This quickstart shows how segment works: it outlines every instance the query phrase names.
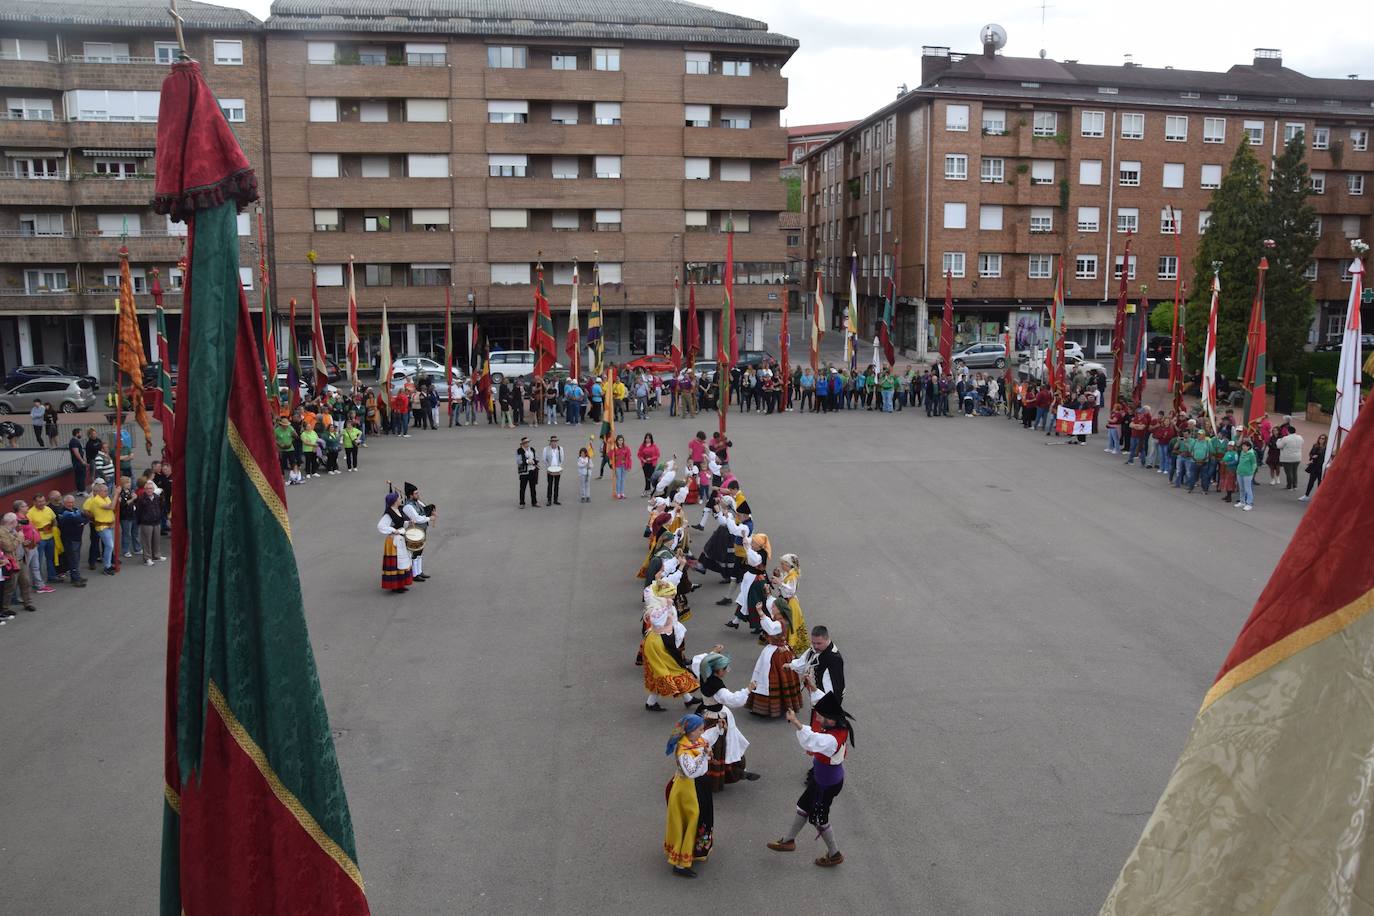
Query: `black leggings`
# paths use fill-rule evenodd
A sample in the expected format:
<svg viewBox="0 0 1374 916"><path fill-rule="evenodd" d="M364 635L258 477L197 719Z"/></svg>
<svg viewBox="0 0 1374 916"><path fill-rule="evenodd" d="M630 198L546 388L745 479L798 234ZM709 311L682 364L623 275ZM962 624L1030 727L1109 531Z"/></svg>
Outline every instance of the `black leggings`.
<svg viewBox="0 0 1374 916"><path fill-rule="evenodd" d="M358 446L345 449L346 461L347 468L351 470L357 468L358 464Z"/></svg>
<svg viewBox="0 0 1374 916"><path fill-rule="evenodd" d="M652 476L656 468L655 464L649 463L642 463L642 469L644 476L644 490L649 491L651 487L651 482Z"/></svg>
<svg viewBox="0 0 1374 916"><path fill-rule="evenodd" d="M1314 470L1308 470L1308 481L1305 495L1310 496L1314 488L1318 486L1322 481L1324 470L1319 464Z"/></svg>

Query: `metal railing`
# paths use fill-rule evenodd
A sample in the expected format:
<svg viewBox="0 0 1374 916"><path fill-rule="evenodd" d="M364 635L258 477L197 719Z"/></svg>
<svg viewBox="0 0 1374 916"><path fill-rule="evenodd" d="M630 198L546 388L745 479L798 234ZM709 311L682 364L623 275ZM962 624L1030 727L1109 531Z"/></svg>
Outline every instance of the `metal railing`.
<svg viewBox="0 0 1374 916"><path fill-rule="evenodd" d="M45 58L23 57L13 52L0 52L0 61L6 61L41 62L54 63L58 60L56 56L49 54Z"/></svg>
<svg viewBox="0 0 1374 916"><path fill-rule="evenodd" d="M11 449L0 447L0 495L6 497L1 505L6 512L11 498L31 498L32 494L27 492L33 482L60 472L70 467L70 463L65 457L65 452L56 450L31 451L26 449Z"/></svg>
<svg viewBox="0 0 1374 916"><path fill-rule="evenodd" d="M161 64L169 66L175 61L162 61L152 57L144 57L121 55L103 56L69 55L64 58L64 63L113 64Z"/></svg>

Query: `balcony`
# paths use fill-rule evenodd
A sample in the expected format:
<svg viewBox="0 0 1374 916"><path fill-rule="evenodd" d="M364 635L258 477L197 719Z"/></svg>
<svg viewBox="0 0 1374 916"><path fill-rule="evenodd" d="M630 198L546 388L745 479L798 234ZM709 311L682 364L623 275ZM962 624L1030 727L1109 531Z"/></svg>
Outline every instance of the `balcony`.
<svg viewBox="0 0 1374 916"><path fill-rule="evenodd" d="M313 153L407 153L422 150L429 153L450 152L452 145L452 124L445 122L368 123L349 122L345 123L309 123L306 129L306 150Z"/></svg>
<svg viewBox="0 0 1374 916"><path fill-rule="evenodd" d="M737 261L771 262L784 260L785 240L780 232L759 232L736 233L734 240L734 256ZM712 232L695 231L686 233L683 237L683 261L724 262L727 238L724 232Z"/></svg>
<svg viewBox="0 0 1374 916"><path fill-rule="evenodd" d="M157 137L157 122L85 121L69 121L67 127L67 135L70 146L78 148L126 149L152 150L155 146Z"/></svg>
<svg viewBox="0 0 1374 916"><path fill-rule="evenodd" d="M489 68L484 71L485 97L489 99L532 99L562 101L621 101L624 97L624 75L620 71L525 69Z"/></svg>
<svg viewBox="0 0 1374 916"><path fill-rule="evenodd" d="M787 154L787 137L785 129L765 127L742 129L711 127L707 128L683 127L683 155L689 157L756 158L782 160Z"/></svg>
<svg viewBox="0 0 1374 916"><path fill-rule="evenodd" d="M1011 223L1007 228L1011 230L1012 252L1017 254L1038 253L1057 253L1062 249L1064 241L1064 233L1059 229L1048 231L1031 231L1028 221ZM983 250L999 250L995 246Z"/></svg>
<svg viewBox="0 0 1374 916"><path fill-rule="evenodd" d="M68 88L110 87L125 90L159 90L169 71L169 65L157 62L154 58L131 57L112 60L87 60L79 55L65 57L62 65L64 86Z"/></svg>
<svg viewBox="0 0 1374 916"><path fill-rule="evenodd" d="M29 179L0 174L0 199L6 206L71 206L73 193L73 182L66 179Z"/></svg>
<svg viewBox="0 0 1374 916"><path fill-rule="evenodd" d="M124 179L90 175L82 175L72 183L72 203L78 206L99 205L122 205L149 206L155 192L154 175L143 175Z"/></svg>
<svg viewBox="0 0 1374 916"><path fill-rule="evenodd" d="M10 89L34 89L59 90L64 89L61 65L52 59L47 61L0 58L0 84Z"/></svg>
<svg viewBox="0 0 1374 916"><path fill-rule="evenodd" d="M77 313L88 310L85 306L82 297L74 290L49 293L27 293L20 289L0 289L0 315L22 315L45 314L57 312L72 312ZM111 304L108 300L100 310L106 312L111 311Z"/></svg>
<svg viewBox="0 0 1374 916"><path fill-rule="evenodd" d="M620 180L587 178L573 179L529 178L488 178L486 182L486 205L490 208L544 208L553 204L567 208L623 208L625 199L624 183Z"/></svg>
<svg viewBox="0 0 1374 916"><path fill-rule="evenodd" d="M309 234L308 248L316 251L322 263L346 263L350 255L369 263L408 263L415 262L448 263L455 260L455 234L447 231L426 232L422 231L394 232L315 232Z"/></svg>
<svg viewBox="0 0 1374 916"><path fill-rule="evenodd" d="M785 108L788 103L788 80L779 74L769 71L762 71L747 77L712 75L683 74L683 96L685 102L733 106Z"/></svg>
<svg viewBox="0 0 1374 916"><path fill-rule="evenodd" d="M175 262L185 254L184 236L144 230L140 234L129 236L127 240L131 262ZM124 243L119 236L93 232L80 237L79 244L80 260L107 263L118 262L120 248Z"/></svg>
<svg viewBox="0 0 1374 916"><path fill-rule="evenodd" d="M0 231L0 251L4 251L3 260L12 263L44 263L49 264L70 263L78 260L76 239L70 234L50 235L22 234L16 230Z"/></svg>
<svg viewBox="0 0 1374 916"><path fill-rule="evenodd" d="M309 180L308 199L312 206L326 208L450 207L453 199L453 178L419 178L393 177L395 178L357 179L346 178L334 179L313 178Z"/></svg>
<svg viewBox="0 0 1374 916"><path fill-rule="evenodd" d="M1017 175L1015 204L1026 206L1047 206L1057 208L1060 200L1060 190L1058 182L1062 175L1056 175L1055 182L1048 184L1035 184L1028 173Z"/></svg>
<svg viewBox="0 0 1374 916"><path fill-rule="evenodd" d="M570 263L575 257L583 264L590 264L599 253L600 260L619 263L625 259L625 234L621 232L565 231L546 231L494 230L487 234L487 261L499 263L529 261L533 263L541 257L547 266L554 263ZM552 286L550 275L546 270L546 285Z"/></svg>
<svg viewBox="0 0 1374 916"><path fill-rule="evenodd" d="M738 182L709 179L683 180L683 205L686 209L769 211L783 211L786 206L786 187L778 180Z"/></svg>
<svg viewBox="0 0 1374 916"><path fill-rule="evenodd" d="M0 130L6 144L24 147L67 147L67 122L57 120L23 119L0 114Z"/></svg>
<svg viewBox="0 0 1374 916"><path fill-rule="evenodd" d="M451 95L451 67L340 65L307 65L304 66L305 95L319 97L345 97L380 98L384 97L447 98Z"/></svg>
<svg viewBox="0 0 1374 916"><path fill-rule="evenodd" d="M486 124L486 148L489 153L511 153L567 155L621 155L624 151L624 128L620 125L577 124L571 125L546 122L518 124Z"/></svg>
<svg viewBox="0 0 1374 916"><path fill-rule="evenodd" d="M1353 260L1354 256L1350 246L1352 239L1341 234L1324 235L1319 241L1314 251L1314 258L1325 259L1333 259L1347 262Z"/></svg>

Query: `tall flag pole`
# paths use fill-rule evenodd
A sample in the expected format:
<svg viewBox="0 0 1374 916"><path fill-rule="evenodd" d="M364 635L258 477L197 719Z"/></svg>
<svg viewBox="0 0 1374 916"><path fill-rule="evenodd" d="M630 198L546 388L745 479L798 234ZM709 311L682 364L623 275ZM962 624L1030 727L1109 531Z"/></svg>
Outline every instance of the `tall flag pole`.
<svg viewBox="0 0 1374 916"><path fill-rule="evenodd" d="M299 349L297 341L296 316L297 299L293 296L289 301L289 348L287 376L288 392L288 404L291 412L300 404L299 388L301 380L301 369L299 359Z"/></svg>
<svg viewBox="0 0 1374 916"><path fill-rule="evenodd" d="M535 362L533 373L536 378L542 378L555 364L555 343L553 322L549 303L545 293L543 277L542 252L540 252L540 259L537 263L537 279L535 295L535 312L533 340L535 355Z"/></svg>
<svg viewBox="0 0 1374 916"><path fill-rule="evenodd" d="M1374 655L1374 566L1369 559L1369 545L1374 542L1374 461L1374 411L1362 413L1342 446L1360 460L1339 460L1340 470L1321 485L1201 703L1184 747L1134 850L1129 854L1099 913L1103 916L1246 913L1367 914L1374 885L1365 854L1369 849L1370 747L1374 745L1374 718L1369 715L1369 661Z"/></svg>
<svg viewBox="0 0 1374 916"><path fill-rule="evenodd" d="M358 309L355 278L355 258L350 253L348 265L348 308L346 332L346 352L351 391L356 392L359 388L358 368L359 364L359 342Z"/></svg>
<svg viewBox="0 0 1374 916"><path fill-rule="evenodd" d="M1354 427L1360 408L1361 358L1361 308L1364 270L1362 257L1368 250L1368 245L1357 239L1351 242L1355 257L1349 269L1352 281L1336 383L1335 406L1328 435L1326 452L1323 458L1323 466L1328 468Z"/></svg>
<svg viewBox="0 0 1374 916"><path fill-rule="evenodd" d="M1066 367L1064 354L1066 333L1064 309L1065 269L1065 258L1060 256L1055 289L1051 307L1050 320L1051 328L1049 352L1047 354L1047 382L1052 388L1062 392L1066 391Z"/></svg>
<svg viewBox="0 0 1374 916"><path fill-rule="evenodd" d="M721 325L718 340L717 376L718 386L718 424L720 433L724 436L727 427L732 371L738 359L738 346L733 291L734 264L733 259L733 220L731 215L727 222L727 246L723 289L724 294L721 312Z"/></svg>
<svg viewBox="0 0 1374 916"><path fill-rule="evenodd" d="M687 325L685 333L684 350L684 365L692 366L700 352L699 321L697 316L695 298L695 284L689 278L688 285L688 296Z"/></svg>
<svg viewBox="0 0 1374 916"><path fill-rule="evenodd" d="M845 361L851 371L856 368L857 352L858 319L857 306L858 299L857 282L857 251L852 249L851 254L851 268L849 300L846 312L846 333L844 356Z"/></svg>
<svg viewBox="0 0 1374 916"><path fill-rule="evenodd" d="M175 409L173 387L170 375L170 352L165 313L163 303L164 291L159 282L159 272L154 268L152 275L151 293L154 301L156 312L156 351L158 364L157 383L160 394L155 416L162 425L162 437L165 454L170 455L174 437L175 419Z"/></svg>
<svg viewBox="0 0 1374 916"><path fill-rule="evenodd" d="M239 281L236 211L257 198L256 179L195 61L175 62L161 87L154 210L188 224L188 265L183 296L177 401L184 421L176 425L167 650L161 897L161 915L217 913L224 916L327 912L332 916L361 916L369 911L357 860L348 806L310 643L281 475L246 296Z"/></svg>
<svg viewBox="0 0 1374 916"><path fill-rule="evenodd" d="M680 279L675 270L674 277L674 294L672 324L672 334L670 342L670 355L674 368L675 382L677 376L681 374L683 363L683 348L680 306ZM673 390L676 392L676 383Z"/></svg>
<svg viewBox="0 0 1374 916"><path fill-rule="evenodd" d="M1004 397L1010 405L1010 391L1012 383L1013 373L1012 334L1011 328L1008 324L1003 335L1004 341L1004 369L1003 373L1004 391Z"/></svg>
<svg viewBox="0 0 1374 916"><path fill-rule="evenodd" d="M379 379L382 392L381 396L389 402L392 393L390 383L393 358L391 349L388 316L387 301L385 297L383 301L380 337L379 367ZM292 304L294 308L294 298Z"/></svg>
<svg viewBox="0 0 1374 916"><path fill-rule="evenodd" d="M1148 323L1149 303L1146 284L1142 284L1137 323L1137 341L1135 351L1135 361L1132 399L1135 406L1140 406L1143 402L1144 395L1148 380L1146 345Z"/></svg>
<svg viewBox="0 0 1374 916"><path fill-rule="evenodd" d="M1214 275L1211 287L1211 295L1201 381L1201 392L1203 405L1213 429L1216 425L1215 415L1217 386L1217 332L1220 284L1219 273L1222 261L1212 261L1212 265Z"/></svg>
<svg viewBox="0 0 1374 916"><path fill-rule="evenodd" d="M734 229L733 218L731 214L727 221L727 241L724 286L726 328L729 342L728 365L731 370L738 364L739 353L735 299L734 294L734 276L735 270L733 249Z"/></svg>
<svg viewBox="0 0 1374 916"><path fill-rule="evenodd" d="M317 398L323 396L329 381L326 352L318 294L316 272L317 254L312 250L307 253L311 271L312 328L313 376L313 389Z"/></svg>
<svg viewBox="0 0 1374 916"><path fill-rule="evenodd" d="M952 269L947 269L945 275L946 285L940 337L939 342L940 365L941 373L945 375L952 375L953 336Z"/></svg>
<svg viewBox="0 0 1374 916"><path fill-rule="evenodd" d="M893 324L897 294L896 287L896 273L898 269L898 260L900 248L900 239L894 239L892 258L893 262L892 269L887 278L888 284L887 295L885 299L883 316L878 326L879 336L885 357L891 369L895 364L895 351L891 336L891 329Z"/></svg>
<svg viewBox="0 0 1374 916"><path fill-rule="evenodd" d="M118 340L119 350L119 372L129 380L129 397L136 421L144 433L146 450L151 454L151 431L143 396L144 347L139 325L128 259L129 253L126 244L122 244L119 251L120 265L120 279L119 294L120 316ZM116 438L117 451L116 460L122 464L122 441ZM118 394L121 385L117 380L116 389Z"/></svg>
<svg viewBox="0 0 1374 916"><path fill-rule="evenodd" d="M601 422L599 432L602 443L603 452L609 460L615 437L614 410L611 397L604 397L603 401ZM616 372L615 367L611 366L608 370L604 392L612 392L615 386ZM612 467L612 487L614 490L615 469Z"/></svg>
<svg viewBox="0 0 1374 916"><path fill-rule="evenodd" d="M447 397L448 426L453 427L456 410L456 403L453 378L454 342L452 318L451 283L445 290L445 340L444 344L446 369L445 380L445 389Z"/></svg>
<svg viewBox="0 0 1374 916"><path fill-rule="evenodd" d="M1265 312L1265 283L1268 267L1267 257L1262 256L1259 263L1256 290L1252 305L1241 369L1241 384L1245 392L1243 412L1245 424L1259 420L1266 411L1266 365L1267 331ZM1271 247L1273 242L1266 242L1266 247Z"/></svg>
<svg viewBox="0 0 1374 916"><path fill-rule="evenodd" d="M1128 281L1130 252L1133 236L1128 232L1124 252L1111 349L1113 363L1110 393L1110 403L1106 406L1113 409L1120 399L1121 378L1124 371L1125 349L1125 339L1127 331Z"/></svg>
<svg viewBox="0 0 1374 916"><path fill-rule="evenodd" d="M816 289L812 312L810 343L810 363L813 375L819 372L819 360L820 342L823 335L823 323L822 319L823 303L823 276L821 267L816 268Z"/></svg>
<svg viewBox="0 0 1374 916"><path fill-rule="evenodd" d="M781 399L781 409L786 410L790 405L791 383L790 348L789 311L788 295L785 293L780 297L783 301L781 308L781 320L779 336Z"/></svg>
<svg viewBox="0 0 1374 916"><path fill-rule="evenodd" d="M601 289L599 269L599 252L594 252L593 283L593 294L587 329L587 345L592 355L592 364L591 371L594 376L600 376L603 370L604 343L603 338L601 300Z"/></svg>
<svg viewBox="0 0 1374 916"><path fill-rule="evenodd" d="M271 302L270 283L266 258L266 242L264 209L260 202L256 207L258 227L259 266L259 283L261 308L264 384L268 401L275 415L279 409L279 385L277 381L278 352L275 337L275 318Z"/></svg>
<svg viewBox="0 0 1374 916"><path fill-rule="evenodd" d="M1182 307L1182 269L1181 228L1178 215L1171 205L1167 207L1169 219L1174 231L1175 251L1175 289L1171 336L1171 354L1167 387L1168 392L1174 392L1176 387L1182 385L1182 373L1179 344L1180 314Z"/></svg>
<svg viewBox="0 0 1374 916"><path fill-rule="evenodd" d="M571 377L576 380L580 374L579 315L578 295L579 289L579 273L577 260L573 259L572 294L569 318L569 327L565 349L570 361Z"/></svg>

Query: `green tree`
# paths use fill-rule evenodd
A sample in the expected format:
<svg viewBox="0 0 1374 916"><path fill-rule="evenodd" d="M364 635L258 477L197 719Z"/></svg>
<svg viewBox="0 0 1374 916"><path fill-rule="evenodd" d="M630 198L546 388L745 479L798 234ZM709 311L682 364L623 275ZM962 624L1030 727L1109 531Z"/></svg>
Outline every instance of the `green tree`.
<svg viewBox="0 0 1374 916"><path fill-rule="evenodd" d="M1270 185L1266 237L1274 240L1275 246L1268 255L1269 268L1266 281L1267 356L1274 370L1292 372L1303 349L1315 310L1311 282L1302 276L1312 259L1318 240L1314 230L1316 212L1307 202L1310 192L1305 142L1300 134L1288 142L1280 156L1275 160Z"/></svg>
<svg viewBox="0 0 1374 916"><path fill-rule="evenodd" d="M1211 218L1207 231L1202 235L1194 262L1186 315L1187 341L1187 366L1200 366L1205 343L1213 275L1213 262L1220 261L1221 291L1218 308L1218 371L1231 377L1238 374L1239 358L1244 344L1263 240L1270 237L1268 225L1269 205L1265 194L1263 168L1252 152L1247 140L1243 138L1220 185L1210 201Z"/></svg>
<svg viewBox="0 0 1374 916"><path fill-rule="evenodd" d="M790 212L801 212L801 181L800 177L786 176L781 179L787 190L787 210Z"/></svg>

